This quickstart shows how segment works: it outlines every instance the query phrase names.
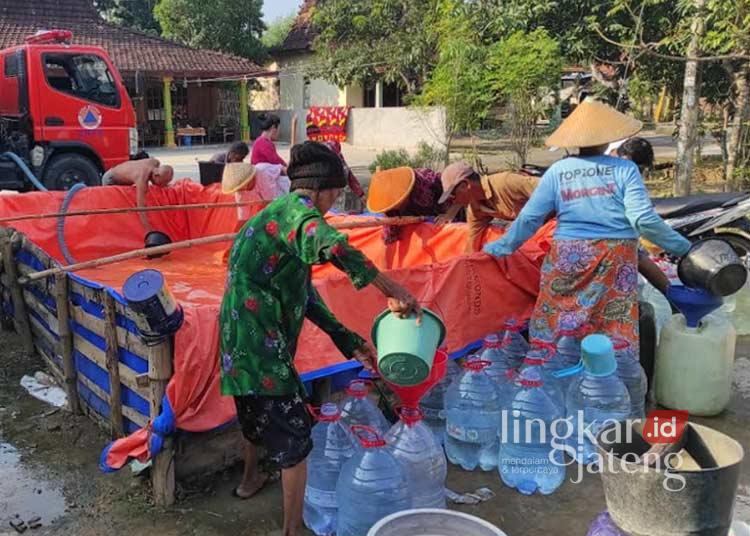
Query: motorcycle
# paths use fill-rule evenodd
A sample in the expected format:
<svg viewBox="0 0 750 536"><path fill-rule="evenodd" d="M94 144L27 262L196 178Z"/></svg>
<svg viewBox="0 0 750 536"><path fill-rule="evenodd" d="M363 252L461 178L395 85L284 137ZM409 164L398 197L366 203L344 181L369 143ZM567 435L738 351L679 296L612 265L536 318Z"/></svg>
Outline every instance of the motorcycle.
<svg viewBox="0 0 750 536"><path fill-rule="evenodd" d="M750 196L750 192L733 192L729 193L712 193L670 198L653 198L652 201L657 214L663 218L668 225L693 242L710 237L722 238L730 243L743 261L750 266ZM547 169L541 166L527 165L520 171L531 176L542 176Z"/></svg>

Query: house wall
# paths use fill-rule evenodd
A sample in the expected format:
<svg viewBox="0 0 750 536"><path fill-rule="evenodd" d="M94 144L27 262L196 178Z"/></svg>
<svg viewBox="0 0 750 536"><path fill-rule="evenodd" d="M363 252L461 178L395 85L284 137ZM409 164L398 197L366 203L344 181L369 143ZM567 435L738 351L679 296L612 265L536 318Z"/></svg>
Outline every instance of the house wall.
<svg viewBox="0 0 750 536"><path fill-rule="evenodd" d="M347 124L347 142L357 147L382 148L402 148L411 149L415 148L422 142L432 145L437 145L445 140L445 114L442 108L421 109L400 107L390 108L353 108L350 112Z"/></svg>

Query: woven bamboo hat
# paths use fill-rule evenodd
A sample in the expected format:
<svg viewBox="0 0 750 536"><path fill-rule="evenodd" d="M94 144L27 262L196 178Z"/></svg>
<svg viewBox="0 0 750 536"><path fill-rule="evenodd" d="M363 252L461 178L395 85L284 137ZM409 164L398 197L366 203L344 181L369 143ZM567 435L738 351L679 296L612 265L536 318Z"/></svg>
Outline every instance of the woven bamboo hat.
<svg viewBox="0 0 750 536"><path fill-rule="evenodd" d="M414 170L409 167L401 167L380 171L376 171L372 176L368 191L367 207L370 212L382 213L396 208L404 202L414 188L415 180Z"/></svg>
<svg viewBox="0 0 750 536"><path fill-rule="evenodd" d="M222 177L222 192L226 194L231 194L243 189L251 189L254 185L255 174L256 170L251 164L240 162L235 163L229 163L225 164Z"/></svg>
<svg viewBox="0 0 750 536"><path fill-rule="evenodd" d="M602 103L595 101L585 100L568 116L545 142L547 146L560 148L593 147L604 145L633 136L643 128L641 122L614 109Z"/></svg>

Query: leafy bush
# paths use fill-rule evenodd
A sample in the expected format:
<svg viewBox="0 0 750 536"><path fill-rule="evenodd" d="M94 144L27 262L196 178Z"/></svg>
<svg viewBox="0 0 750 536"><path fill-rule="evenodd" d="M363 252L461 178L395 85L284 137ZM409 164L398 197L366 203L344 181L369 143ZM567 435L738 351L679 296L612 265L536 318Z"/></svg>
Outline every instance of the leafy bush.
<svg viewBox="0 0 750 536"><path fill-rule="evenodd" d="M443 149L421 142L416 153L413 157L405 149L391 150L385 150L377 154L374 161L370 164L369 168L370 172L375 172L378 167L382 170L391 169L404 166L415 168L421 168L440 169L445 164L446 158L446 153Z"/></svg>

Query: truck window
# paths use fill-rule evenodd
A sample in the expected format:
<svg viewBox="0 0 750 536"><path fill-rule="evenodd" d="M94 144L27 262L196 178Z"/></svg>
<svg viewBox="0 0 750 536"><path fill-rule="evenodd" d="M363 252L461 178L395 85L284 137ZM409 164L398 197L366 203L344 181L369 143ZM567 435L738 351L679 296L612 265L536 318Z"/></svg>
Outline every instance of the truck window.
<svg viewBox="0 0 750 536"><path fill-rule="evenodd" d="M19 60L18 55L14 54L7 54L4 59L4 75L6 78L17 77L19 68Z"/></svg>
<svg viewBox="0 0 750 536"><path fill-rule="evenodd" d="M44 54L43 59L46 79L50 86L56 90L85 100L112 107L118 107L120 103L119 93L113 77L105 61L98 56L90 54L60 53Z"/></svg>

